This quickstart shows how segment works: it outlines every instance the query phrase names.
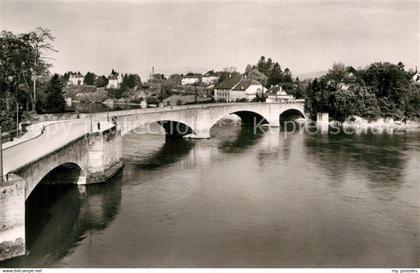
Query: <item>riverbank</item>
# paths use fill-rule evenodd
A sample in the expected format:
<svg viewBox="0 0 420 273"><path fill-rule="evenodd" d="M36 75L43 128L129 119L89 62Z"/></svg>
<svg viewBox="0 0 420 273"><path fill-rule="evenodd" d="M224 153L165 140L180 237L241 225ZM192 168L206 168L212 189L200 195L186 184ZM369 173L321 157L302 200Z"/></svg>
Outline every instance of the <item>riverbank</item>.
<svg viewBox="0 0 420 273"><path fill-rule="evenodd" d="M328 123L333 126L337 126L357 128L379 128L412 129L420 129L420 121L416 120L407 120L405 121L395 120L391 118L378 118L380 119L370 121L366 119L356 116L351 116L343 122L338 121L334 120Z"/></svg>

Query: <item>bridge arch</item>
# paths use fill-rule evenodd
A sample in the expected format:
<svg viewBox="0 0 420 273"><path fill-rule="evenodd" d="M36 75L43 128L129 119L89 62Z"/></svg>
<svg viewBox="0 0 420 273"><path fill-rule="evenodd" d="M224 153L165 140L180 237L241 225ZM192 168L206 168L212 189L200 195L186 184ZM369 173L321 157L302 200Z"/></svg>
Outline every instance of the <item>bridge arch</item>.
<svg viewBox="0 0 420 273"><path fill-rule="evenodd" d="M247 125L267 124L269 123L267 118L264 117L264 115L257 112L256 111L242 110L243 111L238 111L230 113L230 114L234 114L240 117L242 122Z"/></svg>
<svg viewBox="0 0 420 273"><path fill-rule="evenodd" d="M228 112L225 114L214 117L211 122L210 130L215 127L216 124L225 118L231 116L229 115L234 115L238 116L241 120L242 124L249 126L260 126L265 124L269 124L269 120L266 116L266 115L257 111L247 110L243 109L239 109L232 112Z"/></svg>
<svg viewBox="0 0 420 273"><path fill-rule="evenodd" d="M295 108L290 108L280 112L279 117L279 122L280 126L283 126L285 121L295 120L299 118L306 118L306 116L302 111L301 109Z"/></svg>
<svg viewBox="0 0 420 273"><path fill-rule="evenodd" d="M28 199L30 195L38 185L49 185L72 184L86 184L86 170L77 162L70 161L68 162L60 163L48 169L44 170L44 173L39 175L38 178L33 181L25 180L27 184L26 189L25 198Z"/></svg>
<svg viewBox="0 0 420 273"><path fill-rule="evenodd" d="M163 121L158 121L157 123L162 126L166 133L166 136L177 137L182 137L188 135L195 134L194 129L193 131L192 127L185 123L176 121L168 120L161 120Z"/></svg>

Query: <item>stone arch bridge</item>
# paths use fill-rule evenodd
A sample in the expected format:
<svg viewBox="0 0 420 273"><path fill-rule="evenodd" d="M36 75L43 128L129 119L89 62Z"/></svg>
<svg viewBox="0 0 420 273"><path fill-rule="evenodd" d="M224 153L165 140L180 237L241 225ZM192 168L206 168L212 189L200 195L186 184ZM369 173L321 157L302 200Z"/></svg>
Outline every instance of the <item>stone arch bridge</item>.
<svg viewBox="0 0 420 273"><path fill-rule="evenodd" d="M121 127L121 134L123 135L142 125L154 122L157 122L163 126L168 135L180 136L191 135L196 138L210 138L210 128L223 118L231 114L236 114L241 118L242 122L257 126L264 124L271 126L280 126L280 117L286 113L290 113L299 115L305 119L304 102L295 102L293 103L233 103L209 104L186 106L182 106L121 111L109 114ZM103 113L95 118L105 118Z"/></svg>
<svg viewBox="0 0 420 273"><path fill-rule="evenodd" d="M126 110L107 113L85 114L78 116L65 116L65 121L54 121L42 129L40 134L32 138L3 149L3 173L8 176L0 181L0 261L25 254L25 202L38 184L44 181L52 181L64 184L84 184L104 182L122 168L122 143L121 136L143 125L156 122L164 127L168 135L180 136L192 135L198 138L210 138L210 128L224 117L233 114L239 115L243 122L258 126L264 124L272 126L280 126L280 116L286 113L298 114L304 118L304 102L294 103L258 103L212 104ZM107 122L111 118L117 125ZM43 179L48 177L53 179Z"/></svg>

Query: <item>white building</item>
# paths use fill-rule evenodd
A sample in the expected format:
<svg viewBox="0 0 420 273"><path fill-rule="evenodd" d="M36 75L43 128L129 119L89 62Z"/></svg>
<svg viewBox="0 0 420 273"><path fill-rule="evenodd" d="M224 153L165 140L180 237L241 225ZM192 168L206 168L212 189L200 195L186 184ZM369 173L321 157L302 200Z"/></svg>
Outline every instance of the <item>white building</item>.
<svg viewBox="0 0 420 273"><path fill-rule="evenodd" d="M181 81L181 85L191 85L198 84L200 82L200 78L198 77L184 77Z"/></svg>
<svg viewBox="0 0 420 273"><path fill-rule="evenodd" d="M108 78L108 84L106 88L110 89L114 89L119 88L122 81L122 77L118 73L114 72L116 73L111 73L111 74Z"/></svg>
<svg viewBox="0 0 420 273"><path fill-rule="evenodd" d="M220 77L214 76L203 76L201 80L202 82L202 84L207 85L212 85L217 83L219 78Z"/></svg>
<svg viewBox="0 0 420 273"><path fill-rule="evenodd" d="M76 86L83 85L84 80L84 76L79 72L78 73L74 73L70 74L69 79L67 84L70 85L74 85Z"/></svg>
<svg viewBox="0 0 420 273"><path fill-rule="evenodd" d="M268 95L266 99L266 103L276 103L287 102L291 102L295 101L295 100L294 96L290 95L289 95L283 90L281 86L275 85L277 86L272 86L268 91Z"/></svg>

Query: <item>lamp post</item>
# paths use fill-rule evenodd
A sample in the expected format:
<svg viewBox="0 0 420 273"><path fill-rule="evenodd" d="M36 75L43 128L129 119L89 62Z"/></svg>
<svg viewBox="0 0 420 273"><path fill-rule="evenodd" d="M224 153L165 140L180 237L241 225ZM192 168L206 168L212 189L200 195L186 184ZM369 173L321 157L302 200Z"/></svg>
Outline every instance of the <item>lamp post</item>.
<svg viewBox="0 0 420 273"><path fill-rule="evenodd" d="M18 98L16 95L16 138L20 137L19 136L19 105Z"/></svg>
<svg viewBox="0 0 420 273"><path fill-rule="evenodd" d="M197 104L198 100L198 96L197 83L194 83L195 89L195 95L194 100L195 98L195 104Z"/></svg>
<svg viewBox="0 0 420 273"><path fill-rule="evenodd" d="M109 110L108 106L106 106L107 112L107 122L109 122Z"/></svg>
<svg viewBox="0 0 420 273"><path fill-rule="evenodd" d="M19 135L19 106L18 95L18 91L16 91L16 139ZM14 76L8 76L8 80L10 85L10 89L13 90L14 88Z"/></svg>
<svg viewBox="0 0 420 273"><path fill-rule="evenodd" d="M89 104L90 116L90 132L94 131L93 130L93 122L92 107L93 103L92 102Z"/></svg>
<svg viewBox="0 0 420 273"><path fill-rule="evenodd" d="M4 182L3 181L3 159L2 142L2 129L0 125L0 183Z"/></svg>

